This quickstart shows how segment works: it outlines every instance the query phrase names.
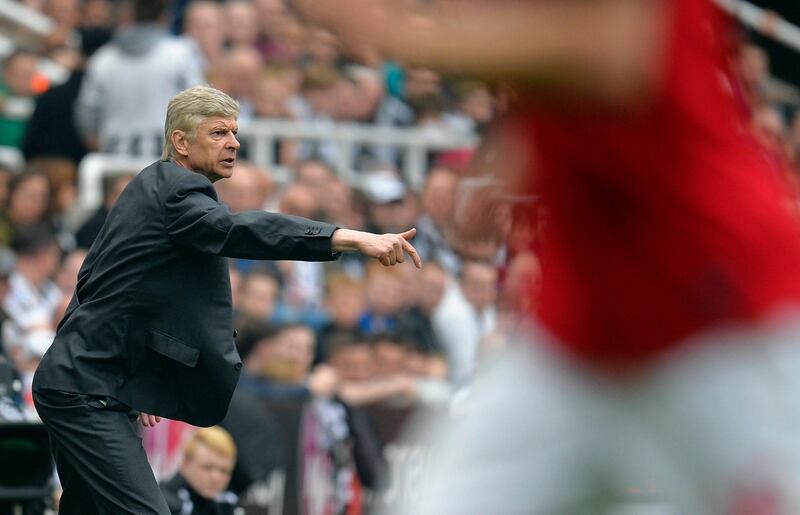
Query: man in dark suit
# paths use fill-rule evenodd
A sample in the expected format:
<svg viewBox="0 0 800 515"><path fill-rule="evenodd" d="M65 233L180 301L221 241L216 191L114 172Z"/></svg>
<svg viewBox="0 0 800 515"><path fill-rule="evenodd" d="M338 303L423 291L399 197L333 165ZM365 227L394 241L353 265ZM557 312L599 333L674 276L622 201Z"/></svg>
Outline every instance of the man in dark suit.
<svg viewBox="0 0 800 515"><path fill-rule="evenodd" d="M344 229L297 217L254 211L232 214L217 198L212 182L231 176L239 144L236 138L238 104L225 93L201 85L176 95L169 104L165 126L166 145L161 160L144 169L121 194L89 252L78 275L77 290L58 329L54 343L43 358L34 379L34 402L50 433L63 492L60 508L62 514L121 513L170 513L144 454L135 426L137 416L144 426L154 425L162 416L209 427L223 419L242 366L233 342L231 297L227 257L262 259L331 260L343 251L356 251L375 258L388 267L404 260L404 251L421 267L416 251L408 242L415 232L379 235Z"/></svg>

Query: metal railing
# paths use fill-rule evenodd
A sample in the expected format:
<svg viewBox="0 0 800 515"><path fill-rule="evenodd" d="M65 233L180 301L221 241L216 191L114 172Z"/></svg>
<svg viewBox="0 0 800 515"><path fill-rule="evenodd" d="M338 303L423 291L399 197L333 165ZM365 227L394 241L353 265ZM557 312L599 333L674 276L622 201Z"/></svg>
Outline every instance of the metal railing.
<svg viewBox="0 0 800 515"><path fill-rule="evenodd" d="M0 0L0 32L13 41L15 45L32 50L39 50L43 45L44 39L55 29L55 24L52 19L21 3L13 0ZM4 42L3 46L7 52L8 44Z"/></svg>
<svg viewBox="0 0 800 515"><path fill-rule="evenodd" d="M741 23L750 28L785 45L794 50L800 52L800 28L782 18L778 13L755 6L743 0L715 0L718 5L738 19Z"/></svg>
<svg viewBox="0 0 800 515"><path fill-rule="evenodd" d="M357 150L364 147L383 145L397 147L403 157L403 175L412 188L421 188L427 169L428 152L467 147L474 147L478 142L478 135L455 131L433 126L402 128L359 123L308 122L258 119L242 126L239 133L250 143L248 158L255 163L275 171L280 175L286 172L275 155L276 143L288 140L334 143L338 146L336 161L332 165L345 181L352 183L358 180L357 161Z"/></svg>
<svg viewBox="0 0 800 515"><path fill-rule="evenodd" d="M412 128L380 127L372 124L307 122L272 120L256 120L240 126L240 136L249 146L247 159L260 167L267 168L278 182L285 182L291 179L291 171L279 162L275 150L277 142L289 140L320 142L333 142L338 145L337 162L332 164L339 176L350 184L358 184L360 171L356 167L356 149L364 146L375 145L389 145L397 147L403 156L403 166L401 172L410 186L416 189L422 188L427 170L429 152L476 146L479 137L475 134L450 131L434 127ZM104 177L117 174L136 173L159 157L125 156L94 153L86 156L79 165L78 178L78 204L81 211L90 211L102 203L102 182Z"/></svg>

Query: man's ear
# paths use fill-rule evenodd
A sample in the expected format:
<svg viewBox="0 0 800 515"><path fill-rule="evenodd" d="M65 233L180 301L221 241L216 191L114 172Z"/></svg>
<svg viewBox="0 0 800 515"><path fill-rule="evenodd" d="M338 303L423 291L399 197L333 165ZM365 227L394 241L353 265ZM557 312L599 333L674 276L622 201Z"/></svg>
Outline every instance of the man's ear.
<svg viewBox="0 0 800 515"><path fill-rule="evenodd" d="M171 135L171 140L177 154L184 157L188 156L188 148L187 150L188 141L185 132L178 129L174 129Z"/></svg>

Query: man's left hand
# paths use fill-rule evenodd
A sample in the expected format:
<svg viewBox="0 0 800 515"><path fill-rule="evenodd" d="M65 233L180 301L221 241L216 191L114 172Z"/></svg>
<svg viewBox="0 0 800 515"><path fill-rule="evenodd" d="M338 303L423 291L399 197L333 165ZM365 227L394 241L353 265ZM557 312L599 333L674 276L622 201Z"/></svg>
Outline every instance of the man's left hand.
<svg viewBox="0 0 800 515"><path fill-rule="evenodd" d="M139 414L139 419L144 427L153 427L161 421L161 417L144 413L143 412Z"/></svg>

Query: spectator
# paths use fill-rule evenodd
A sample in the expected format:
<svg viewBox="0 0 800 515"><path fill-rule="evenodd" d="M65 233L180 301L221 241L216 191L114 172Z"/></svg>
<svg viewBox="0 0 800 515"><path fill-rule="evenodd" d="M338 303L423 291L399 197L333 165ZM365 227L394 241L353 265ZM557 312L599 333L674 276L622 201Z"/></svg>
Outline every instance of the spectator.
<svg viewBox="0 0 800 515"><path fill-rule="evenodd" d="M454 83L451 88L455 99L455 111L445 115L444 120L446 126L455 130L465 132L475 132L482 133L494 117L495 112L493 96L487 84L479 81L471 80L462 80Z"/></svg>
<svg viewBox="0 0 800 515"><path fill-rule="evenodd" d="M339 83L339 96L341 100L341 108L340 118L344 120L371 124L378 107L384 96L384 86L382 77L377 70L363 65L347 65L343 69L344 80ZM359 169L368 169L375 166L375 162L371 154L369 145L356 145L353 150L355 166Z"/></svg>
<svg viewBox="0 0 800 515"><path fill-rule="evenodd" d="M11 245L16 257L15 271L11 275L9 280L10 290L3 303L4 309L8 314L13 325L17 330L12 332L17 334L39 326L52 327L54 312L61 299L60 289L51 279L58 265L60 252L51 229L45 226L39 225L29 227L15 235Z"/></svg>
<svg viewBox="0 0 800 515"><path fill-rule="evenodd" d="M409 98L408 103L414 114L414 125L416 127L442 131L446 129L445 120L445 98L441 92L436 92Z"/></svg>
<svg viewBox="0 0 800 515"><path fill-rule="evenodd" d="M284 0L255 0L254 4L258 12L259 29L258 44L259 51L265 60L272 62L294 62L301 55L304 32L300 24L288 15Z"/></svg>
<svg viewBox="0 0 800 515"><path fill-rule="evenodd" d="M214 185L218 193L220 202L227 204L232 212L255 211L265 209L268 198L273 189L274 184L267 170L258 167L250 162L237 160L233 176L224 182L218 182ZM236 259L230 261L239 273L248 273L256 263L250 260ZM267 262L260 265L276 272L277 268L273 262Z"/></svg>
<svg viewBox="0 0 800 515"><path fill-rule="evenodd" d="M388 475L387 464L382 451L383 444L373 428L366 413L359 405L369 401L376 402L402 394L405 386L399 382L375 382L373 365L373 352L368 342L357 333L351 331L341 330L332 335L328 351L327 360L336 372L340 380L338 398L317 401L313 407L321 414L331 416L323 418L329 425L327 434L338 435L339 442L346 442L344 466L349 466L357 475L359 482L373 491L377 491L386 486ZM346 432L336 423L343 419L346 424ZM351 503L358 504L358 499L350 499Z"/></svg>
<svg viewBox="0 0 800 515"><path fill-rule="evenodd" d="M255 49L258 36L258 14L254 5L250 0L232 0L224 4L224 18L226 22L226 37L227 43L230 47L235 48L240 46Z"/></svg>
<svg viewBox="0 0 800 515"><path fill-rule="evenodd" d="M74 43L79 36L75 32L81 21L81 2L78 0L46 0L44 6L44 14L50 17L56 25L46 39L47 45L52 48L58 46L68 46Z"/></svg>
<svg viewBox="0 0 800 515"><path fill-rule="evenodd" d="M260 398L276 401L292 400L297 401L306 400L312 397L330 397L334 392L338 382L335 372L328 365L319 365L311 369L314 354L315 338L313 330L301 324L287 324L273 331L263 328L254 330L242 341L242 345L246 349L243 372L239 384L241 388Z"/></svg>
<svg viewBox="0 0 800 515"><path fill-rule="evenodd" d="M496 326L496 311L488 300L496 296L497 271L490 265L482 263L466 262L462 268L460 281L456 282L442 268L435 265L426 267L426 281L433 286L429 295L423 296L424 300L421 305L430 310L430 319L434 331L447 359L451 382L457 386L463 386L469 382L476 362L481 337ZM471 304L464 290L469 290L469 295L477 304ZM481 292L481 288L488 288L488 292ZM478 320L479 312L483 321Z"/></svg>
<svg viewBox="0 0 800 515"><path fill-rule="evenodd" d="M429 260L418 278L419 282L416 289L415 304L422 313L429 319L433 319L433 314L442 301L446 291L452 281L452 275L447 272L439 263L434 260Z"/></svg>
<svg viewBox="0 0 800 515"><path fill-rule="evenodd" d="M0 145L19 147L22 143L33 102L33 97L47 89L49 85L47 79L38 72L38 56L31 52L21 50L13 53L7 57L3 63L2 72L2 81L0 81L0 96L3 100L3 114L0 118Z"/></svg>
<svg viewBox="0 0 800 515"><path fill-rule="evenodd" d="M269 411L263 400L242 388L238 388L234 391L228 411L220 426L230 432L238 450L236 463L229 486L230 490L238 495L247 497L250 489L269 488L270 481L276 476L280 477L289 465L289 461L296 458L286 436L287 429L274 414ZM285 492L275 492L280 497Z"/></svg>
<svg viewBox="0 0 800 515"><path fill-rule="evenodd" d="M14 235L11 246L16 256L16 265L8 280L9 289L3 300L3 311L9 316L2 327L5 350L24 379L23 392L28 403L33 374L39 361L53 340L54 334L54 317L61 299L61 292L56 284L50 279L57 267L60 252L51 229L46 226L39 225L28 227Z"/></svg>
<svg viewBox="0 0 800 515"><path fill-rule="evenodd" d="M380 351L366 338L361 333L344 330L338 330L331 334L327 355L327 362L331 364L340 381L337 390L337 396L348 408L352 414L361 406L389 401L407 404L416 399L415 379L405 372L405 347L395 352L393 337L387 334L376 336L374 343L380 342L381 347ZM387 359L391 361L391 366L387 367ZM384 354L378 358L378 351Z"/></svg>
<svg viewBox="0 0 800 515"><path fill-rule="evenodd" d="M53 87L37 97L35 107L28 124L22 145L23 154L27 160L44 156L61 157L70 159L76 167L88 151L75 126L74 109L84 77L86 62L94 52L110 40L112 32L107 28L96 27L80 29L81 52L79 59L66 82Z"/></svg>
<svg viewBox="0 0 800 515"><path fill-rule="evenodd" d="M433 351L424 351L413 345L408 345L407 350L405 373L414 379L413 394L413 400L418 404L428 406L446 407L451 400L455 389L448 381L448 368L446 358L440 353Z"/></svg>
<svg viewBox="0 0 800 515"><path fill-rule="evenodd" d="M363 280L354 279L342 272L330 274L326 282L326 293L324 297L325 309L329 318L327 322L318 333L318 356L327 356L331 352L328 348L328 340L331 336L343 330L350 331L357 331L359 321L365 313L367 305Z"/></svg>
<svg viewBox="0 0 800 515"><path fill-rule="evenodd" d="M328 188L320 202L320 207L325 218L331 223L344 226L365 228L367 222L366 211L367 207L363 193L359 190L351 189L344 181L337 177L328 183Z"/></svg>
<svg viewBox="0 0 800 515"><path fill-rule="evenodd" d="M372 344L374 359L374 365L375 375L383 378L398 376L404 374L409 360L409 348L403 341L389 333L379 333L372 336Z"/></svg>
<svg viewBox="0 0 800 515"><path fill-rule="evenodd" d="M26 173L45 175L50 188L49 217L49 222L55 230L58 241L62 249L69 250L75 247L74 234L69 228L71 224L71 217L75 214L77 190L76 186L77 170L75 163L64 157L39 157L28 162Z"/></svg>
<svg viewBox="0 0 800 515"><path fill-rule="evenodd" d="M8 206L0 221L0 243L6 245L10 244L14 236L21 228L39 224L50 224L50 204L51 194L49 181L44 174L27 172L15 177L10 181Z"/></svg>
<svg viewBox="0 0 800 515"><path fill-rule="evenodd" d="M237 316L258 320L265 323L271 321L276 313L280 290L280 281L276 274L270 271L265 267L258 267L253 269L241 279L240 293L237 308Z"/></svg>
<svg viewBox="0 0 800 515"><path fill-rule="evenodd" d="M204 70L218 65L223 56L225 45L225 32L222 6L217 2L210 0L195 0L190 3L185 12L183 34L191 39L198 47Z"/></svg>
<svg viewBox="0 0 800 515"><path fill-rule="evenodd" d="M292 104L296 99L297 91L295 85L295 80L291 77L297 69L286 66L272 65L264 69L256 81L254 104L256 117L279 119L291 119L295 117Z"/></svg>
<svg viewBox="0 0 800 515"><path fill-rule="evenodd" d="M315 192L312 188L305 184L296 182L290 184L282 191L279 202L278 208L281 213L297 216L306 216L319 214L320 207L317 202Z"/></svg>
<svg viewBox="0 0 800 515"><path fill-rule="evenodd" d="M338 66L340 55L340 45L338 39L333 33L326 29L319 27L313 26L306 29L306 58L311 63L318 63L323 65Z"/></svg>
<svg viewBox="0 0 800 515"><path fill-rule="evenodd" d="M433 286L421 281L422 277L416 274L410 266L397 267L397 274L400 280L401 290L399 294L403 300L403 305L396 314L397 326L397 333L409 341L416 350L426 353L439 353L442 349L430 320L430 314L422 305L422 292Z"/></svg>
<svg viewBox="0 0 800 515"><path fill-rule="evenodd" d="M309 187L318 206L322 206L325 202L333 183L337 180L335 173L331 166L322 160L314 159L308 159L295 164L294 169L294 182Z"/></svg>
<svg viewBox="0 0 800 515"><path fill-rule="evenodd" d="M389 232L392 227L398 227L404 224L411 225L416 217L414 200L396 171L389 169L384 169L368 173L363 182L363 187L368 203L367 211L371 228L377 232Z"/></svg>
<svg viewBox="0 0 800 515"><path fill-rule="evenodd" d="M180 470L172 479L160 485L171 513L175 515L233 515L237 513L238 497L227 489L235 466L237 450L231 435L224 429L218 426L198 429L193 435L186 445Z"/></svg>
<svg viewBox="0 0 800 515"><path fill-rule="evenodd" d="M263 62L262 58L255 48L244 46L237 46L229 49L225 52L221 65L222 75L214 75L215 79L220 79L224 82L216 85L230 95L241 104L241 110L238 121L242 123L248 122L254 118L255 91L257 80L263 68Z"/></svg>
<svg viewBox="0 0 800 515"><path fill-rule="evenodd" d="M297 106L302 102L298 95L298 88L292 76L299 72L295 67L274 65L264 69L256 81L254 97L255 118L282 119L295 119L298 111ZM274 152L279 163L289 165L295 163L298 158L299 145L296 140L288 139L276 140Z"/></svg>
<svg viewBox="0 0 800 515"><path fill-rule="evenodd" d="M416 223L417 233L415 240L418 251L427 261L434 260L441 264L452 274L459 274L461 259L452 247L446 236L452 234L455 198L459 178L456 173L446 168L434 167L427 175L421 196L422 214Z"/></svg>
<svg viewBox="0 0 800 515"><path fill-rule="evenodd" d="M300 119L321 124L329 124L340 118L343 111L340 99L340 83L345 80L342 74L336 67L324 64L315 63L310 65L305 69L301 87L301 91L304 102L302 110L299 114ZM323 140L302 144L299 150L299 158L304 159L319 159L329 164L337 163L340 150L336 142Z"/></svg>
<svg viewBox="0 0 800 515"><path fill-rule="evenodd" d="M317 325L321 323L319 310L321 306L321 295L324 288L324 267L321 263L292 261L285 261L278 263L285 280L285 286L282 298L287 308L293 311L295 317L299 317L305 321ZM320 208L315 195L315 190L304 183L293 182L283 191L279 204L279 209L281 213L304 217L321 218Z"/></svg>
<svg viewBox="0 0 800 515"><path fill-rule="evenodd" d="M201 66L196 57L193 47L185 41L169 35L164 26L165 0L134 0L135 24L118 33L112 42L99 50L88 65L76 106L76 122L88 148L108 153L158 157L164 144L164 112L170 99L180 91L203 82Z"/></svg>
<svg viewBox="0 0 800 515"><path fill-rule="evenodd" d="M374 352L367 339L358 332L352 329L336 328L329 332L324 351L325 361L333 367L342 382L367 382L375 377L375 359Z"/></svg>
<svg viewBox="0 0 800 515"><path fill-rule="evenodd" d="M238 212L264 209L268 197L272 190L274 185L268 171L258 167L252 163L243 160L236 163L233 176L226 181L215 183L219 195L220 201L228 205L232 212Z"/></svg>
<svg viewBox="0 0 800 515"><path fill-rule="evenodd" d="M397 127L405 127L415 125L417 121L415 112L411 105L416 99L423 98L430 95L436 95L441 93L441 78L438 73L428 68L416 67L410 67L405 73L403 85L399 96L387 95L377 109L374 120L378 126ZM373 157L378 163L389 163L399 167L401 163L400 154L398 148L387 145L378 145L372 148Z"/></svg>
<svg viewBox="0 0 800 515"><path fill-rule="evenodd" d="M113 28L115 15L115 9L109 0L83 0L81 7L82 12L81 17L81 23L83 27L90 28L102 28L109 29Z"/></svg>
<svg viewBox="0 0 800 515"><path fill-rule="evenodd" d="M399 314L411 301L402 294L406 291L402 283L403 277L398 273L383 273L374 261L367 264L366 294L368 305L367 310L359 320L359 328L369 335L387 332L394 332L400 330Z"/></svg>

